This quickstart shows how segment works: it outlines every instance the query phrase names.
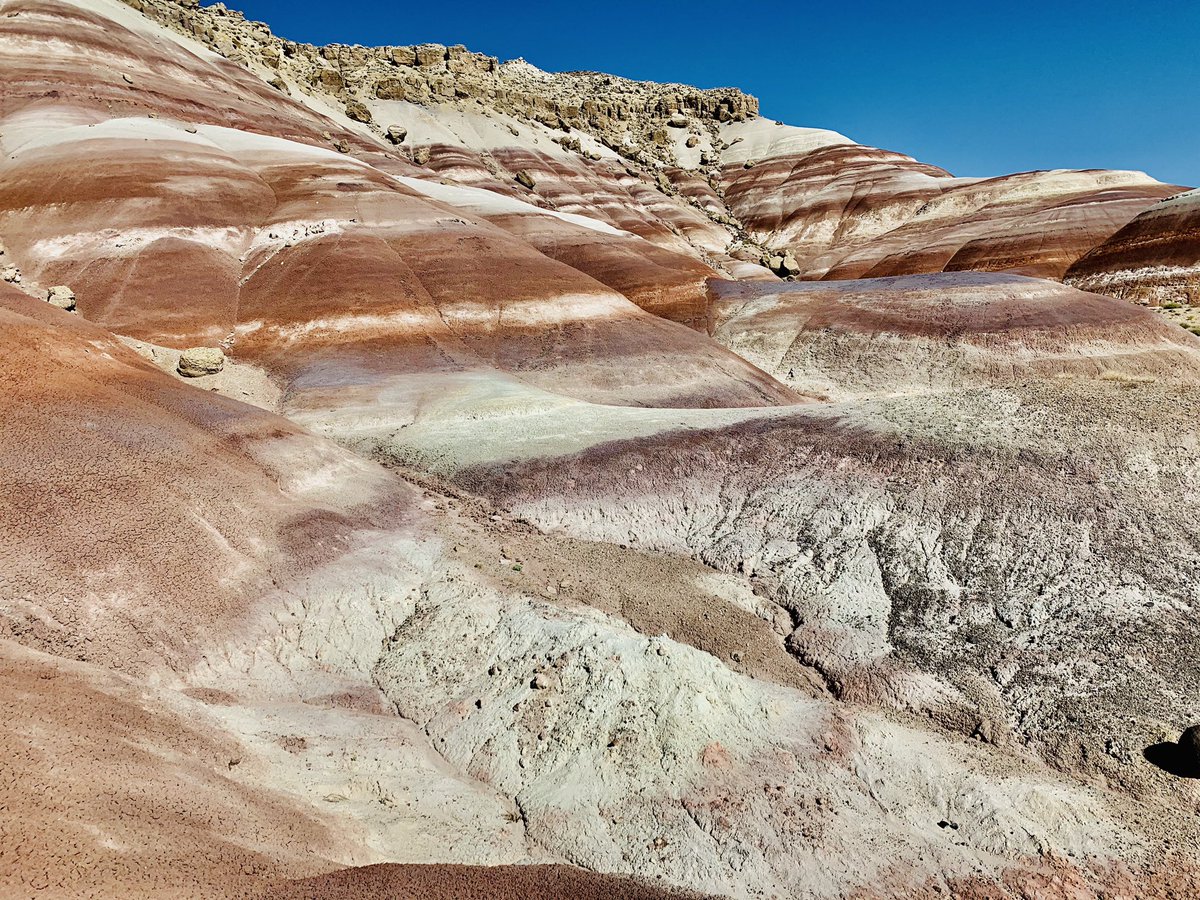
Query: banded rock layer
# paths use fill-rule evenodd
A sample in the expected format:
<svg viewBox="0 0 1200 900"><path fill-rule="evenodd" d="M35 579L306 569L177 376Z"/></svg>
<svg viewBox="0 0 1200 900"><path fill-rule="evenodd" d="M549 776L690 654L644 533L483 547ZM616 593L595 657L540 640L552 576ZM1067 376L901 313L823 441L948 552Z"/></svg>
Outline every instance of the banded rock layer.
<svg viewBox="0 0 1200 900"><path fill-rule="evenodd" d="M1174 303L1195 305L1200 296L1197 288L1200 263L1200 245L1197 241L1197 216L1200 211L1200 192L1189 191L1170 198L1147 210L1075 263L1067 273L1067 282L1087 290L1096 291L1140 303L1155 305Z"/></svg>
<svg viewBox="0 0 1200 900"><path fill-rule="evenodd" d="M769 249L790 247L810 277L902 263L1053 269L1163 186L1116 173L1053 173L971 182L824 131L771 124L741 95L546 73L449 48L305 48L221 8L92 0L0 0L0 259L21 276L0 285L0 420L5 481L0 490L1 891L10 896L372 896L412 890L448 896L845 897L1192 895L1200 883L1196 787L1144 755L1197 718L1194 595L1200 568L1195 421L1200 342L1129 303L1014 274L952 273L785 285L759 265ZM175 374L183 350L221 347L223 371L185 380ZM568 93L612 86L612 108L570 112ZM430 93L380 98L381 71ZM75 313L45 302L56 284L76 295Z"/></svg>
<svg viewBox="0 0 1200 900"><path fill-rule="evenodd" d="M777 251L793 252L802 278L857 278L972 269L1061 278L1071 264L1158 200L1178 192L1140 173L1097 171L1033 172L988 179L959 178L896 153L858 145L835 132L793 128L758 117L758 101L734 89L707 90L634 81L596 73L548 74L521 60L504 63L458 46L314 46L275 37L264 23L248 22L236 11L167 0L133 0L131 6L199 40L295 97L340 118L351 128L367 133L404 135L404 156L449 178L521 197L551 209L595 215L674 251L695 256L726 274L747 278ZM531 179L528 186L517 183L522 172Z"/></svg>

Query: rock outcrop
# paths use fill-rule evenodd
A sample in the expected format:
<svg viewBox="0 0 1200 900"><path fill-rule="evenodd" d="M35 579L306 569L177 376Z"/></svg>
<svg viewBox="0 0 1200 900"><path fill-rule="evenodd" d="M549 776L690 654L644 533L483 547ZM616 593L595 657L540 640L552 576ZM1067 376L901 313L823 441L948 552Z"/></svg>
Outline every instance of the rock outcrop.
<svg viewBox="0 0 1200 900"><path fill-rule="evenodd" d="M700 90L687 86L638 82L599 73L549 74L519 59L505 64L459 45L449 47L437 44L367 47L334 44L322 47L276 38L265 23L246 20L242 14L219 3L209 6L171 0L123 0L131 6L201 41L236 62L266 68L300 91L339 100L353 120L372 123L368 102L372 99L423 104L454 101L481 102L495 111L562 130L579 129L600 136L611 146L625 148L628 153L667 158L666 142L655 137L663 127L686 128L693 117L714 122L742 121L758 114L757 100L735 89Z"/></svg>
<svg viewBox="0 0 1200 900"><path fill-rule="evenodd" d="M76 308L76 297L73 291L69 287L60 285L49 288L46 299L50 305L65 311L74 311Z"/></svg>

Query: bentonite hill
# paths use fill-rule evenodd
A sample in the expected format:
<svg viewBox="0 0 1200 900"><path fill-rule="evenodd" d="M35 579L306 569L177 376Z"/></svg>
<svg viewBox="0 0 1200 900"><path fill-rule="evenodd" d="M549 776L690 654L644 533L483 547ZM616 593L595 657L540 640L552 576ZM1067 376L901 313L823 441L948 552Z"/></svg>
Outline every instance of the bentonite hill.
<svg viewBox="0 0 1200 900"><path fill-rule="evenodd" d="M0 0L0 897L559 898L1186 898L1200 895L1200 758L1200 692L1200 319L1200 206L1194 194L1134 172L1078 170L967 179L831 132L768 121L745 93L635 82L596 73L552 74L451 46L314 46L289 41L226 7L167 0Z"/></svg>

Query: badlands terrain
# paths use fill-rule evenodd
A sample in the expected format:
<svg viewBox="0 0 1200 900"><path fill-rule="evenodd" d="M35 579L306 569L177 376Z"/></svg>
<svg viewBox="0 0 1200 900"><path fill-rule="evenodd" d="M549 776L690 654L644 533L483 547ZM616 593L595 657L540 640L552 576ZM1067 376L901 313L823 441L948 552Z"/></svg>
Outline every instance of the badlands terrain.
<svg viewBox="0 0 1200 900"><path fill-rule="evenodd" d="M1200 391L1198 194L1130 171L1056 171L968 179L832 132L772 122L742 91L640 83L597 73L554 74L443 45L315 47L290 41L222 6L160 0L0 0L0 895L5 897L552 898L1186 898L1200 895L1200 748L1179 734L1200 721Z"/></svg>

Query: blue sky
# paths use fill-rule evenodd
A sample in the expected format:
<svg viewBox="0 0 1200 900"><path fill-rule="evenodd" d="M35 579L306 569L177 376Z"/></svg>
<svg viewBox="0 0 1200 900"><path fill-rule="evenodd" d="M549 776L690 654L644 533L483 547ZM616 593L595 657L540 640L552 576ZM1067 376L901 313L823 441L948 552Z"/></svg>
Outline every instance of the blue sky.
<svg viewBox="0 0 1200 900"><path fill-rule="evenodd" d="M1200 186L1200 56L1194 45L1200 26L1200 0L1168 2L999 2L793 2L789 3L639 2L608 0L533 5L496 0L408 3L361 0L227 0L227 4L269 24L281 36L318 43L406 44L427 41L459 44L506 59L521 56L546 70L597 70L635 78L741 88L761 98L763 114L793 124L834 128L861 142L903 152L963 175L994 175L1037 168L1094 167L1141 169L1166 182Z"/></svg>

